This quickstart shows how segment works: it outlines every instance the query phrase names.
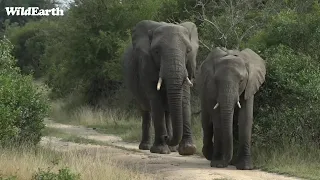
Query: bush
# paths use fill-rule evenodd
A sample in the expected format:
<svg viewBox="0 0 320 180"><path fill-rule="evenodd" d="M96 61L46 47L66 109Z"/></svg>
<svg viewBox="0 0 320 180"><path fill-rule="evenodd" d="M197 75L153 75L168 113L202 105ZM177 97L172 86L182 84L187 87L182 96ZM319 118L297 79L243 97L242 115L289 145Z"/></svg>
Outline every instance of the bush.
<svg viewBox="0 0 320 180"><path fill-rule="evenodd" d="M46 116L48 111L48 104L47 99L43 96L42 91L37 89L34 84L31 76L24 76L20 74L19 68L15 67L15 59L10 55L12 48L12 46L8 40L6 39L0 41L0 80L1 87L0 90L0 140L1 144L11 143L14 142L18 144L28 142L35 144L39 142L41 137L41 131L44 127L43 120Z"/></svg>
<svg viewBox="0 0 320 180"><path fill-rule="evenodd" d="M302 7L295 4L291 4L281 8L278 13L268 15L268 23L252 36L249 39L244 45L258 52L263 56L267 63L267 69L266 82L256 96L255 109L254 142L261 147L277 146L286 142L298 145L320 145L318 141L320 137L320 124L317 118L320 114L319 87L320 81L319 50L319 43L320 35L319 30L320 18L320 6L318 2L310 0Z"/></svg>
<svg viewBox="0 0 320 180"><path fill-rule="evenodd" d="M318 49L319 49L320 31L319 27L320 23L320 3L314 3L312 7L309 11L303 13L299 13L296 9L286 9L282 10L274 16L269 16L269 21L265 27L265 28L260 29L260 31L249 39L246 45L256 50L260 50L262 51L272 46L276 46L282 44L287 46L298 52L310 55L313 57L318 59L320 56Z"/></svg>
<svg viewBox="0 0 320 180"><path fill-rule="evenodd" d="M39 169L39 171L33 175L32 180L80 180L80 174L76 174L72 172L67 168L65 168L59 169L58 173L51 172L51 170L49 167L47 171L46 171Z"/></svg>
<svg viewBox="0 0 320 180"><path fill-rule="evenodd" d="M21 68L23 74L32 74L36 78L43 76L45 71L44 66L40 61L44 52L45 44L47 39L47 35L51 33L50 31L54 29L55 21L49 21L44 19L39 21L33 21L26 23L26 25L21 27L19 26L13 26L7 29L7 33L8 37L13 44L14 45L13 54L17 61L17 66Z"/></svg>
<svg viewBox="0 0 320 180"><path fill-rule="evenodd" d="M280 145L284 142L306 145L310 143L317 144L320 137L320 123L318 119L320 115L320 69L317 61L309 56L299 53L287 46L279 45L267 49L263 55L267 61L267 70L266 81L263 87L256 97L255 106L254 141L261 147L263 146Z"/></svg>

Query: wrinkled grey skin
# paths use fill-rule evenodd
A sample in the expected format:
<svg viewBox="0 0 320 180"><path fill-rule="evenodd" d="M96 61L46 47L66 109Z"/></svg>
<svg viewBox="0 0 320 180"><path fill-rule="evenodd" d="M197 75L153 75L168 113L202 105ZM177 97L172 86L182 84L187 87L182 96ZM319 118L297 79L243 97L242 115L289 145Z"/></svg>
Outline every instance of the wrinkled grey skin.
<svg viewBox="0 0 320 180"><path fill-rule="evenodd" d="M202 151L207 160L211 160L211 166L223 168L228 166L231 161L235 164L237 169L246 170L253 169L251 157L251 138L253 119L253 111L254 95L258 90L265 80L266 69L264 60L258 55L250 49L244 49L243 51L227 50L224 48L215 48L201 65L199 75L197 78L197 82L201 96L203 139L203 146ZM238 136L239 140L238 152L237 157L233 159L233 135ZM238 128L238 133L233 134L233 128ZM240 102L240 108L238 104Z"/></svg>
<svg viewBox="0 0 320 180"><path fill-rule="evenodd" d="M190 121L191 112L190 105L190 91L191 81L195 78L196 58L198 47L198 35L196 25L190 22L187 22L177 25L169 23L144 20L136 24L132 32L132 44L126 50L124 57L124 73L125 83L128 88L140 105L142 120L142 139L138 149L149 150L153 153L167 154L176 149L179 144L178 152L182 155L191 155L195 153L196 147L193 142ZM151 119L153 119L155 134L155 139L151 148L151 137L150 133ZM160 76L163 80L159 90L157 89ZM186 81L188 77L190 81Z"/></svg>

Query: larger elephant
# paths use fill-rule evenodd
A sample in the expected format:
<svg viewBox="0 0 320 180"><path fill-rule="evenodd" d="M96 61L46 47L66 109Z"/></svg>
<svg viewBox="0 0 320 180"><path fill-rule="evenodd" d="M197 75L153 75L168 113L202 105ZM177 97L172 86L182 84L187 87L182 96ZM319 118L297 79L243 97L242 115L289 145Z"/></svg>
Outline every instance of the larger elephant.
<svg viewBox="0 0 320 180"><path fill-rule="evenodd" d="M190 103L190 86L192 86L192 81L195 77L196 59L198 48L198 34L196 25L191 22L185 22L180 24L176 24L147 20L143 20L136 24L132 31L132 45L129 45L124 55L124 70L125 84L139 104L142 118L142 138L138 149L149 150L153 153L169 154L178 144L179 155L193 155L196 151L196 147L193 142L190 118L191 114ZM151 119L151 115L154 124L155 136L153 145L151 147L151 137L150 133Z"/></svg>
<svg viewBox="0 0 320 180"><path fill-rule="evenodd" d="M237 169L248 170L253 168L251 156L251 138L253 119L253 111L254 95L265 81L266 67L265 62L260 56L250 49L245 49L241 51L235 50L229 50L217 47L211 52L200 66L200 71L197 80L200 89L202 114L203 144L202 152L206 159L211 160L211 167L227 167L231 160L235 163ZM237 157L233 159L233 136L238 134L239 142ZM233 131L237 124L239 130L233 135Z"/></svg>

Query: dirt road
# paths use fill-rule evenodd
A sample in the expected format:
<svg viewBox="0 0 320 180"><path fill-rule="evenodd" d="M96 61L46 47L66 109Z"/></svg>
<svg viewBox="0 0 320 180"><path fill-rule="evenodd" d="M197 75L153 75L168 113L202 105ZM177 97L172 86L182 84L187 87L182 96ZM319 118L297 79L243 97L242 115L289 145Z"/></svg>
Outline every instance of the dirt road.
<svg viewBox="0 0 320 180"><path fill-rule="evenodd" d="M268 173L257 170L246 171L236 170L234 166L230 166L222 169L216 168L211 168L207 160L198 156L181 156L177 153L172 153L168 155L153 154L148 151L138 150L138 144L128 143L123 142L119 137L112 135L101 134L91 129L79 126L74 126L55 123L51 121L45 120L47 127L56 128L77 136L103 142L110 144L110 146L103 146L84 144L80 144L69 142L62 142L59 138L49 137L44 137L41 142L42 145L48 146L49 143L51 147L60 150L66 150L84 148L89 148L93 147L98 148L106 148L115 152L117 152L111 156L116 160L120 160L130 164L131 163L141 163L141 165L146 164L146 169L149 174L156 174L160 179L177 180L211 180L213 179L228 180L293 180L298 178L287 177L280 175Z"/></svg>

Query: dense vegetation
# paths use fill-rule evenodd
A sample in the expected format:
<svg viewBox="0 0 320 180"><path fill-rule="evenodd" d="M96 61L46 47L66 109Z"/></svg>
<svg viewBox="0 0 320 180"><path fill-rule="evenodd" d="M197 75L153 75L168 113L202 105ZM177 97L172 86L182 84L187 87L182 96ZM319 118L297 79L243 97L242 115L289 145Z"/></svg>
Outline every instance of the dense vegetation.
<svg viewBox="0 0 320 180"><path fill-rule="evenodd" d="M47 115L48 109L48 102L43 94L42 90L36 87L33 82L32 76L24 76L20 74L19 68L15 67L15 60L10 53L11 53L12 46L7 39L0 40L0 48L1 52L0 57L0 82L1 86L0 91L0 145L8 144L13 142L20 146L23 143L29 142L36 144L40 141L41 135L41 131L44 127L43 120Z"/></svg>
<svg viewBox="0 0 320 180"><path fill-rule="evenodd" d="M205 58L212 47L221 46L240 49L247 47L251 48L260 54L267 62L267 75L265 83L256 97L255 102L254 145L260 149L273 147L278 150L289 144L301 148L319 147L320 131L320 122L318 118L320 114L320 42L320 3L316 0L301 1L297 0L200 0L196 1L188 0L139 0L133 1L123 0L91 0L75 0L64 17L50 17L39 20L33 20L17 25L8 23L3 31L14 45L12 53L18 60L16 64L24 74L32 74L34 78L43 80L52 90L51 99L65 98L75 94L80 104L88 104L95 107L130 109L134 106L122 84L122 65L121 56L125 47L131 40L130 36L131 28L139 21L145 19L174 22L187 21L194 21L198 27L201 45L197 60L199 65ZM193 91L193 112L199 111L196 91ZM27 86L21 86L20 91L30 92L26 88L31 88L25 80L20 81ZM193 121L199 121L199 117L195 117ZM38 108L38 104L31 108ZM8 87L14 85L9 83Z"/></svg>

